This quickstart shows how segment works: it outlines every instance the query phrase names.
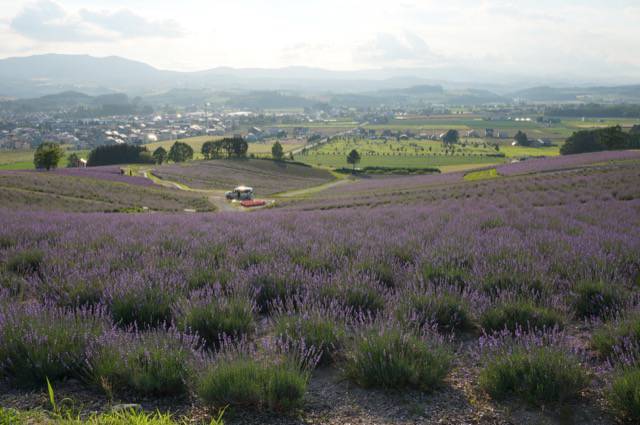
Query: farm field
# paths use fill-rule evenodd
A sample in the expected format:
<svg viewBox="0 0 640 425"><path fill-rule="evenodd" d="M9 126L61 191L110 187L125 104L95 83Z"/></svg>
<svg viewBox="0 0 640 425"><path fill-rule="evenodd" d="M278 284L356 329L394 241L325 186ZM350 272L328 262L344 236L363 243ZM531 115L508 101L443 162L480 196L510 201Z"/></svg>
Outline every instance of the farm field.
<svg viewBox="0 0 640 425"><path fill-rule="evenodd" d="M205 142L213 140L219 140L223 138L219 136L214 137L210 136L200 136L178 140L181 142L189 144L194 149L194 159L203 159L201 152L202 146ZM270 140L265 142L255 142L249 143L248 155L252 154L258 156L271 156L271 148L275 140ZM286 140L279 140L285 153L295 150L304 146L305 142L295 139L288 139ZM159 147L163 147L165 150L169 151L175 140L164 141L151 143L145 145L148 150L152 152Z"/></svg>
<svg viewBox="0 0 640 425"><path fill-rule="evenodd" d="M464 139L450 151L446 150L441 142L429 140L417 140L413 139L398 141L394 139L385 140L381 139L359 139L335 139L296 155L296 159L312 165L337 168L342 167L347 167L346 158L351 149L356 149L362 158L359 167L375 166L384 167L409 167L420 168L461 166L468 165L479 166L504 162L512 158L518 158L526 156L559 156L559 147L532 148L515 146L503 142L499 144L499 150L495 149L495 142L488 142L482 139Z"/></svg>
<svg viewBox="0 0 640 425"><path fill-rule="evenodd" d="M32 169L36 169L33 163L33 159L35 150L0 150L0 170L9 170ZM75 152L80 157L87 158L89 153L87 150L67 150L65 158L63 158L60 164L61 167L66 167L67 163L67 156Z"/></svg>
<svg viewBox="0 0 640 425"><path fill-rule="evenodd" d="M158 167L153 170L153 174L159 178L177 182L194 189L219 189L230 190L239 185L248 185L254 188L258 196L266 196L281 192L307 188L320 185L330 181L334 178L328 171L290 162L279 162L270 160L254 159L244 160L226 160L194 161L182 164L171 164Z"/></svg>
<svg viewBox="0 0 640 425"><path fill-rule="evenodd" d="M149 180L138 177L121 176L105 171L103 167L95 167L102 170L86 169L62 169L51 172L25 171L0 171L0 205L5 208L36 210L94 212L141 211L144 206L153 211L182 211L186 209L194 209L204 211L213 211L213 207L203 196L175 190L171 190L150 185Z"/></svg>
<svg viewBox="0 0 640 425"><path fill-rule="evenodd" d="M426 176L362 179L283 203L277 208L249 214L119 214L59 212L54 201L34 209L28 200L0 204L0 403L5 409L42 406L42 385L49 378L59 397L87 402L91 410L105 411L115 403L139 403L148 411L160 407L192 419L209 419L226 407L224 424L459 423L552 423L615 424L621 417L611 385L632 370L640 341L636 334L640 271L640 220L639 151L531 160L505 167L527 164L526 174L486 171L491 178L464 181L464 172ZM38 188L72 197L84 191L91 200L125 186L131 197L150 196L154 188L100 180L100 193L90 190L95 179L50 173L0 173L0 194L10 187L34 192Z"/></svg>

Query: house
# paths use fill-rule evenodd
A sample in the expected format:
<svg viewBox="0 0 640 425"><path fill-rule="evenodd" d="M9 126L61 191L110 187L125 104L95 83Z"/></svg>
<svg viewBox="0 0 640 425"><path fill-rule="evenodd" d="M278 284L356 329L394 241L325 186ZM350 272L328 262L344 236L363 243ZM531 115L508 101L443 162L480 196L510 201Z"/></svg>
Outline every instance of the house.
<svg viewBox="0 0 640 425"><path fill-rule="evenodd" d="M472 138L476 138L480 137L480 134L475 130L471 130L466 132L466 137Z"/></svg>
<svg viewBox="0 0 640 425"><path fill-rule="evenodd" d="M494 136L494 129L490 128L486 128L488 129L485 129L485 137L489 138L493 138Z"/></svg>

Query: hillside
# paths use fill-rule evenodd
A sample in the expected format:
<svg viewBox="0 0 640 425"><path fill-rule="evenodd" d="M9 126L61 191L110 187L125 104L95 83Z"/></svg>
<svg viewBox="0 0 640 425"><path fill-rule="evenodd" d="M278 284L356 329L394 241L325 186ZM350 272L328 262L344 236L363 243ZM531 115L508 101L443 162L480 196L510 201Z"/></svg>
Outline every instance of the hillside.
<svg viewBox="0 0 640 425"><path fill-rule="evenodd" d="M248 185L254 188L258 197L271 195L280 192L308 188L332 181L333 177L328 171L294 163L255 159L246 160L227 160L195 161L182 164L169 164L154 169L153 174L160 178L184 184L192 188L209 190L216 189L230 190L239 185Z"/></svg>
<svg viewBox="0 0 640 425"><path fill-rule="evenodd" d="M145 207L152 211L182 211L186 209L210 211L215 208L201 195L149 185L146 181L141 182L139 177L131 177L131 183L126 182L127 177L114 176L103 170L92 170L62 169L54 172L22 171L0 171L0 202L1 208L15 210L84 212L96 212L141 211Z"/></svg>

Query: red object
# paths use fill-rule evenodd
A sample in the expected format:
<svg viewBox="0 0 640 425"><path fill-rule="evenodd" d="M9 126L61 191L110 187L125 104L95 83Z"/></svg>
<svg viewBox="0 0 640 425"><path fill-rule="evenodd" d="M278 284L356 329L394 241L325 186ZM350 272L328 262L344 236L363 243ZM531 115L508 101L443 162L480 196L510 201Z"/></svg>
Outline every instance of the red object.
<svg viewBox="0 0 640 425"><path fill-rule="evenodd" d="M245 200L240 203L243 207L255 207L262 206L266 205L266 201L262 200Z"/></svg>

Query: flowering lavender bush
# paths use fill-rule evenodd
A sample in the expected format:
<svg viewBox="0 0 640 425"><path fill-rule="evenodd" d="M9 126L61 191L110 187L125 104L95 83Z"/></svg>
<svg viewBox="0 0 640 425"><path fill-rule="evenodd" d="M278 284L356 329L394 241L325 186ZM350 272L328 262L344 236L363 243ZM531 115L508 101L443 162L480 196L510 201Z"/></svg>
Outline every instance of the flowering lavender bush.
<svg viewBox="0 0 640 425"><path fill-rule="evenodd" d="M553 330L527 334L516 332L515 337L505 333L481 340L481 350L485 356L484 365L479 377L480 386L495 399L503 399L509 397L516 397L533 404L557 403L578 397L580 393L589 383L589 378L581 363L580 355L568 345L564 335Z"/></svg>
<svg viewBox="0 0 640 425"><path fill-rule="evenodd" d="M225 297L211 290L195 291L189 298L180 301L176 304L175 311L176 321L179 328L186 332L192 332L199 336L209 345L217 345L223 335L234 336L240 336L250 333L255 326L253 313L254 307L253 303L248 299L240 297Z"/></svg>
<svg viewBox="0 0 640 425"><path fill-rule="evenodd" d="M214 408L227 404L277 410L300 404L314 360L302 367L291 357L320 359L327 368L341 369L360 386L430 389L441 384L452 366L473 377L483 374L484 388L499 398L531 393L535 404L574 397L585 386L584 375L594 374L603 381L615 377L608 363L635 366L634 327L621 324L638 309L640 269L638 162L630 162L473 182L426 184L426 177L400 188L395 179L375 181L367 192L320 192L310 197L283 201L278 208L253 213L185 214L162 213L146 214L65 213L34 209L0 210L0 374L18 384L42 384L46 375L53 381L89 374L93 386L103 377L107 390L160 394L175 386L183 394L193 391ZM613 338L597 348L603 354L583 363L579 349L602 325ZM36 261L25 260L25 253L41 252ZM447 342L449 337L461 348L452 353ZM230 356L230 345L243 347ZM535 393L538 383L548 396ZM478 335L482 326L489 335Z"/></svg>
<svg viewBox="0 0 640 425"><path fill-rule="evenodd" d="M91 381L110 394L117 390L128 389L144 395L180 395L186 393L190 375L194 362L199 355L197 348L199 344L198 339L184 335L172 329L141 332L137 330L127 331L113 329L102 334L87 353L88 373Z"/></svg>
<svg viewBox="0 0 640 425"><path fill-rule="evenodd" d="M353 346L347 354L345 369L346 376L363 387L377 387L393 389L414 388L426 391L432 390L442 385L443 380L448 373L451 367L452 354L442 341L434 337L427 339L397 329L390 328L379 331L364 331L357 336Z"/></svg>
<svg viewBox="0 0 640 425"><path fill-rule="evenodd" d="M70 377L79 377L83 369L86 349L108 328L109 323L101 309L82 309L74 310L59 308L52 305L31 302L24 304L3 306L3 310L0 314L0 370L3 375L9 377L19 386L43 386L47 377L52 380Z"/></svg>

